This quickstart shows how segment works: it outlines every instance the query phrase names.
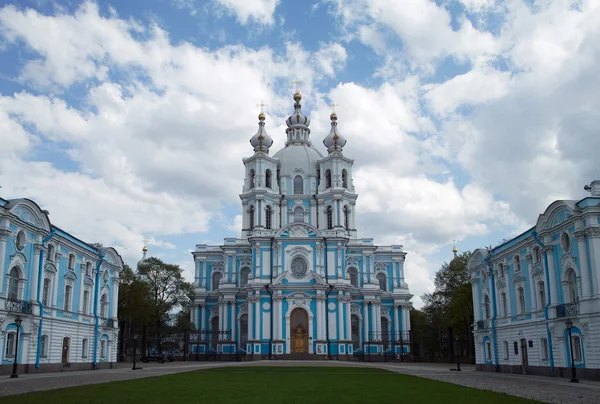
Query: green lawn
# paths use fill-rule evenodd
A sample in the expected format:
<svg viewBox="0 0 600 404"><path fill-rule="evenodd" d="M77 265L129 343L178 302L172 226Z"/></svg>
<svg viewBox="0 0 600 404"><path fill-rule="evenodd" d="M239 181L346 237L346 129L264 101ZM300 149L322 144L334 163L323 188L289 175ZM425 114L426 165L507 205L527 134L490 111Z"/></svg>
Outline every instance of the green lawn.
<svg viewBox="0 0 600 404"><path fill-rule="evenodd" d="M451 384L369 368L313 367L227 367L165 376L56 390L4 397L0 401L4 404L75 403L79 404L92 403L172 403L176 404L193 403L267 403L302 404L325 403L329 404L366 403L380 404L389 403L407 403L411 404L430 403L493 404L497 403L524 404L537 402L501 394L463 387Z"/></svg>

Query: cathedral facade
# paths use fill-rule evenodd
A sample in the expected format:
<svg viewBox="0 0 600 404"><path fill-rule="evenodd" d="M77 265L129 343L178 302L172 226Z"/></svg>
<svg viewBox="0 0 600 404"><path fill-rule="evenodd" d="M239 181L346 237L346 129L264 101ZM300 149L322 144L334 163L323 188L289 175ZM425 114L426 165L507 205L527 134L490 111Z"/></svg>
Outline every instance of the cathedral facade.
<svg viewBox="0 0 600 404"><path fill-rule="evenodd" d="M310 119L301 112L301 94L294 94L294 112L287 120L287 139L283 148L271 156L272 139L265 131L265 114L260 112L258 132L250 141L255 154L243 160L245 167L245 181L240 195L243 217L240 238L226 238L221 246L198 244L192 253L195 263L195 299L190 318L199 332L191 350L201 353L211 352L224 354L243 353L255 359L279 355L301 354L343 357L360 353L376 354L409 352L410 318L411 297L404 276L405 253L400 245L376 246L372 238L358 238L355 226L355 208L357 199L352 176L353 160L344 156L342 150L347 140L339 133L336 113L331 114L331 131L322 141L328 154L324 156L310 141Z"/></svg>

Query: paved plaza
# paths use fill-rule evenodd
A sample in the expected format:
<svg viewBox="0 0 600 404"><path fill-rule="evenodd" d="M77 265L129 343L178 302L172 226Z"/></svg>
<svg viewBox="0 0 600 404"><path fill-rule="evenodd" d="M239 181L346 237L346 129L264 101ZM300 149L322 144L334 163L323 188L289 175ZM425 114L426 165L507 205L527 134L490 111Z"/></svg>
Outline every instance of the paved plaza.
<svg viewBox="0 0 600 404"><path fill-rule="evenodd" d="M277 361L241 362L194 362L163 364L142 364L143 370L131 371L131 364L119 364L118 369L91 371L78 371L20 375L18 379L11 379L7 376L0 379L0 396L69 387L151 377L210 368L238 366L344 366L380 368L399 373L412 375L446 382L533 399L549 403L591 404L600 402L600 382L582 380L579 384L570 383L569 379L487 372L476 372L474 365L461 365L462 372L450 371L455 366L450 364L378 363L323 361Z"/></svg>

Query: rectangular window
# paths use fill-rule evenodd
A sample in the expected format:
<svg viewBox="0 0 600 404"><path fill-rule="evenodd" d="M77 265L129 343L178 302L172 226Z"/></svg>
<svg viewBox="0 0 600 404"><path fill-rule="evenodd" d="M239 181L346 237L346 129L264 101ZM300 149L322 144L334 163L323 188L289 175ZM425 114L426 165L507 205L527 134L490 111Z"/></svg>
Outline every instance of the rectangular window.
<svg viewBox="0 0 600 404"><path fill-rule="evenodd" d="M503 347L504 359L507 360L509 359L509 345L507 341L504 341L503 343Z"/></svg>
<svg viewBox="0 0 600 404"><path fill-rule="evenodd" d="M521 314L525 313L526 308L525 299L525 295L524 290L521 286L521 288L518 288L519 309L519 314Z"/></svg>
<svg viewBox="0 0 600 404"><path fill-rule="evenodd" d="M41 347L40 352L42 357L47 357L48 351L48 338L50 338L46 335L43 335L41 341Z"/></svg>
<svg viewBox="0 0 600 404"><path fill-rule="evenodd" d="M50 289L51 283L50 279L46 278L45 280L44 278L43 291L43 298L42 300L45 307L49 307L49 303Z"/></svg>
<svg viewBox="0 0 600 404"><path fill-rule="evenodd" d="M71 291L72 287L69 285L68 284L65 288L64 301L64 311L69 311L70 309Z"/></svg>
<svg viewBox="0 0 600 404"><path fill-rule="evenodd" d="M107 348L106 344L106 340L102 340L101 343L101 350L100 357L102 358L106 358L106 352Z"/></svg>
<svg viewBox="0 0 600 404"><path fill-rule="evenodd" d="M546 302L545 291L545 287L543 282L539 282L538 285L539 304L540 308L543 308L545 306Z"/></svg>
<svg viewBox="0 0 600 404"><path fill-rule="evenodd" d="M501 295L501 315L503 316L507 316L507 305L506 294L503 292Z"/></svg>
<svg viewBox="0 0 600 404"><path fill-rule="evenodd" d="M488 342L486 342L486 360L488 361L492 361L492 355L491 344L488 340Z"/></svg>
<svg viewBox="0 0 600 404"><path fill-rule="evenodd" d="M88 308L89 292L86 290L83 295L83 314L88 314Z"/></svg>
<svg viewBox="0 0 600 404"><path fill-rule="evenodd" d="M10 333L8 334L7 335L6 344L5 357L8 358L14 358L15 356L16 335L16 333Z"/></svg>
<svg viewBox="0 0 600 404"><path fill-rule="evenodd" d="M541 340L541 348L542 352L541 353L541 357L543 361L547 361L549 356L548 346L548 342L545 338Z"/></svg>
<svg viewBox="0 0 600 404"><path fill-rule="evenodd" d="M573 349L573 358L575 362L582 362L582 357L581 340L579 336L574 336L572 337Z"/></svg>
<svg viewBox="0 0 600 404"><path fill-rule="evenodd" d="M88 339L83 339L82 344L82 358L87 358L88 346Z"/></svg>

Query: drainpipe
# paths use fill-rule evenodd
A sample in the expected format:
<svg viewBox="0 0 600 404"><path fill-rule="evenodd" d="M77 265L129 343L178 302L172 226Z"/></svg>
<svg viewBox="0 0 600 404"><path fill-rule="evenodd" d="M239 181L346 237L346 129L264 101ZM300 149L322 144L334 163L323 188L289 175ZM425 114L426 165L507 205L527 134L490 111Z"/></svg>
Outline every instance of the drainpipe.
<svg viewBox="0 0 600 404"><path fill-rule="evenodd" d="M316 195L313 195L313 197L316 202L316 227L318 230L319 226L319 210L318 199Z"/></svg>
<svg viewBox="0 0 600 404"><path fill-rule="evenodd" d="M44 254L44 250L43 248L48 241L56 234L56 230L52 228L50 233L47 237L42 240L42 249L40 253L38 273L38 281L37 298L37 302L39 306L40 314L39 312L40 318L37 340L37 347L35 368L40 369L41 345L42 336L43 318L44 306L41 300L42 281Z"/></svg>
<svg viewBox="0 0 600 404"><path fill-rule="evenodd" d="M492 305L493 315L491 320L492 326L492 332L494 355L494 366L496 371L499 372L499 367L497 349L497 343L495 323L497 315L496 306L495 280L491 264L490 265L491 250L488 255L484 260L487 264L489 271L491 281L492 301Z"/></svg>
<svg viewBox="0 0 600 404"><path fill-rule="evenodd" d="M546 278L546 284L548 287L546 287L547 293L547 301L544 307L544 319L545 317L547 335L550 366L552 373L554 370L554 363L552 345L552 339L549 327L549 322L548 309L550 305L551 301L551 294L549 277L548 264L548 260L547 255L544 251L544 262ZM539 239L536 231L533 231L533 237L536 243L543 249L545 246Z"/></svg>
<svg viewBox="0 0 600 404"><path fill-rule="evenodd" d="M95 320L94 343L94 351L93 368L97 370L97 356L98 340L99 322L99 318L97 310L98 310L98 293L100 278L100 268L104 260L104 255L101 250L98 250L100 259L97 265L96 271L95 284L94 313Z"/></svg>
<svg viewBox="0 0 600 404"><path fill-rule="evenodd" d="M333 285L330 285L328 281L327 255L328 254L327 245L327 239L323 236L324 246L325 247L324 254L324 263L325 277L326 283L328 287L326 294L326 306L325 321L327 349L327 359L330 359L330 348L329 327L329 323L328 304L329 302L328 297L333 289Z"/></svg>
<svg viewBox="0 0 600 404"><path fill-rule="evenodd" d="M273 247L274 237L271 237L270 248L270 283L264 287L270 296L270 329L269 352L269 359L273 359L272 350L273 352L273 333L274 329L273 318L274 320L273 313L274 309L273 304L273 295L270 289L270 285L272 285L273 279L273 274L272 270L273 264Z"/></svg>

